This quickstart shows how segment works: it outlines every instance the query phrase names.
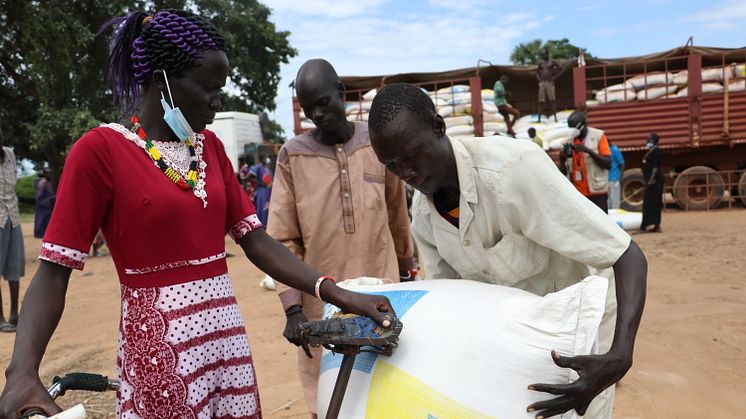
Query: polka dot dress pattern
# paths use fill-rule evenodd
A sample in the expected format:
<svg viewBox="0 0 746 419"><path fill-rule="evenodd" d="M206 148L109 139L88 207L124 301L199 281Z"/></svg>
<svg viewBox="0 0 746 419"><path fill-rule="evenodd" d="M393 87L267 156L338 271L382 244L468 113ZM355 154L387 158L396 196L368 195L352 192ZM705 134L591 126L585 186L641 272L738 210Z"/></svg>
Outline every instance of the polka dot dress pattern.
<svg viewBox="0 0 746 419"><path fill-rule="evenodd" d="M243 322L227 275L157 288L130 288L122 285L122 320L120 326L120 345L117 362L119 377L124 383L118 393L117 418L261 418L261 411L252 358Z"/></svg>

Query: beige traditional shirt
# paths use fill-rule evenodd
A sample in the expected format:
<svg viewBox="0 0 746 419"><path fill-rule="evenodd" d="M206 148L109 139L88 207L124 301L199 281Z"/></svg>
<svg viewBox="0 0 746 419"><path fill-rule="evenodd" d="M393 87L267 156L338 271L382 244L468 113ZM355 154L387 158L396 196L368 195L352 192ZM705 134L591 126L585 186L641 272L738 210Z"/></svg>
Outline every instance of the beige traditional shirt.
<svg viewBox="0 0 746 419"><path fill-rule="evenodd" d="M310 131L297 136L284 144L278 156L269 213L267 231L274 238L285 244L295 255L314 268L339 280L368 276L399 280L399 260L411 260L413 253L404 184L379 162L370 144L367 124L355 122L353 137L345 143L332 146L326 145L313 138ZM279 284L278 292L285 308L301 303L301 292Z"/></svg>
<svg viewBox="0 0 746 419"><path fill-rule="evenodd" d="M0 167L0 229L4 227L7 219L9 217L13 228L17 228L20 223L18 203L18 199L15 191L17 176L16 158L12 149L8 147L1 147L5 157Z"/></svg>
<svg viewBox="0 0 746 419"><path fill-rule="evenodd" d="M451 139L458 173L460 190L460 216L458 229L438 213L430 197L416 193L412 206L412 228L428 278L462 278L520 288L539 295L559 290L578 282L590 274L590 268L601 269L611 267L628 248L631 238L593 203L579 193L559 171L545 152L531 143L502 137Z"/></svg>

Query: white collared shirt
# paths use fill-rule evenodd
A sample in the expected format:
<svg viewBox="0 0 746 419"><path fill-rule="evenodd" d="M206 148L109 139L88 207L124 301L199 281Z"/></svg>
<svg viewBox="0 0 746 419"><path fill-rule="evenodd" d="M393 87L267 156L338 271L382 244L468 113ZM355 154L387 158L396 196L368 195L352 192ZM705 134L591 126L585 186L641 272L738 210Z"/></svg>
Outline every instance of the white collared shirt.
<svg viewBox="0 0 746 419"><path fill-rule="evenodd" d="M416 193L412 203L413 231L428 278L461 278L516 287L540 295L559 290L578 282L590 274L589 268L604 269L612 266L630 245L630 237L593 203L581 195L561 173L546 153L536 144L500 136L493 137L451 139L456 162L460 189L460 216L458 229L447 221L436 210L431 197Z"/></svg>

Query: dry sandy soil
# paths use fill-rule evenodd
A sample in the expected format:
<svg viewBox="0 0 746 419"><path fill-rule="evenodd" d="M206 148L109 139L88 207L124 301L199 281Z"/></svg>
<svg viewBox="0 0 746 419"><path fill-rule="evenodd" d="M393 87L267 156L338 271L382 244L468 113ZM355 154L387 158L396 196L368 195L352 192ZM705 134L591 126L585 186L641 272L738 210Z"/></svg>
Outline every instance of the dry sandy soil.
<svg viewBox="0 0 746 419"><path fill-rule="evenodd" d="M614 413L616 418L670 418L739 417L746 374L746 209L691 213L671 211L664 214L663 233L634 236L649 260L648 299L637 343L634 367L619 385ZM90 259L84 272L75 272L71 280L67 298L67 308L42 364L42 378L46 383L56 374L74 371L88 371L114 375L119 308L118 283L110 257ZM229 269L247 326L257 370L263 408L265 417L308 417L296 373L296 350L281 337L285 320L275 293L257 287L262 274L242 257L229 258ZM64 406L84 401L93 417L113 417L113 395L72 394L61 400ZM33 227L26 222L27 277L22 284L22 292L39 263L35 258L40 242L29 237ZM0 367L4 369L10 359L14 334L0 334ZM239 249L228 240L228 251L240 255ZM7 312L7 289L3 283L3 290ZM5 387L4 376L0 376L0 387Z"/></svg>

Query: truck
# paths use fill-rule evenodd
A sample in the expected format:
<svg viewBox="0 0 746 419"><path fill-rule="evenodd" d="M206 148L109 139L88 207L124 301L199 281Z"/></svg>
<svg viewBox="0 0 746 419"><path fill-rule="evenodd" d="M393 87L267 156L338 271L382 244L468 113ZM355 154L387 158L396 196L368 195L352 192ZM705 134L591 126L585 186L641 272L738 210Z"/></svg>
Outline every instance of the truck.
<svg viewBox="0 0 746 419"><path fill-rule="evenodd" d="M587 112L589 126L604 130L608 138L623 151L626 163L622 181L622 207L629 210L641 210L644 186L640 167L644 156L647 135L654 131L660 136L660 146L664 153L663 171L666 175L666 196L684 210L713 209L725 202L729 206L746 203L746 47L737 49L697 47L688 43L684 46L643 56L611 59L580 58L576 60L557 60L564 69L555 80L558 109L579 109ZM449 112L448 105L468 116L473 128L470 134L476 136L489 135L490 115L485 110L491 102L483 96L483 88L491 88L501 75L509 75L510 103L524 114L534 114L538 107L538 92L535 66L496 65L479 59L477 66L441 72L341 78L346 87L345 98L348 107L359 110L354 118L364 120L375 90L396 82L412 83L425 89L433 97L441 93L449 104L437 110ZM297 98L293 98L295 135L312 127L303 117ZM458 100L469 95L469 107L456 109ZM559 148L546 150L555 161L559 160Z"/></svg>
<svg viewBox="0 0 746 419"><path fill-rule="evenodd" d="M260 121L260 116L253 114L241 112L217 112L212 123L206 128L213 131L222 142L233 166L236 171L239 169L239 159L245 155L250 154L262 144L263 140L262 131Z"/></svg>

